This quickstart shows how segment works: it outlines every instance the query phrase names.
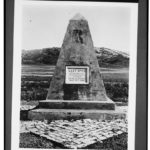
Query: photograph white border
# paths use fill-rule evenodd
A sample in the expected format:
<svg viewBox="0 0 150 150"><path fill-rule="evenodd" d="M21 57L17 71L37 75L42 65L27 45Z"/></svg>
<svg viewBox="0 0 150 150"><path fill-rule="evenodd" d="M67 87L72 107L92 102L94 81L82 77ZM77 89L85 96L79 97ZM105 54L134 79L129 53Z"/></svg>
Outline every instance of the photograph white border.
<svg viewBox="0 0 150 150"><path fill-rule="evenodd" d="M138 10L138 4L136 3L130 3L100 2L62 2L56 1L58 2L52 1L27 1L15 0L14 17L14 37L13 58L13 70L12 101L12 117L11 124L12 122L11 131L11 150L21 150L25 148L20 148L19 147L19 140L20 120L20 106L21 86L21 38L22 32L21 28L22 16L22 7L24 4L47 5L65 5L82 6L82 5L87 6L100 6L98 5L105 6L127 6L131 8L132 9L131 26L132 24L131 31L131 38L130 59L129 80L129 99L133 99L129 101L128 118L128 150L134 150L135 148L135 121L136 101L136 82L137 62L137 38ZM26 148L28 150L31 148Z"/></svg>

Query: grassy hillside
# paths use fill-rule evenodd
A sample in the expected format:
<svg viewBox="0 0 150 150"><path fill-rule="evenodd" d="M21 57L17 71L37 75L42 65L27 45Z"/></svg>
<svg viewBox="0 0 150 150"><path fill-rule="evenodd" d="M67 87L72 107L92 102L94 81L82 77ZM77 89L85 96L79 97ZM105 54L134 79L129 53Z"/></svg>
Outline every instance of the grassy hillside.
<svg viewBox="0 0 150 150"><path fill-rule="evenodd" d="M52 47L54 48L48 48L32 50L23 50L22 53L22 64L41 64L56 65L58 57L60 52L60 48L56 47ZM105 48L95 48L95 50L100 67L111 68L128 68L129 66L129 56L126 54L118 51Z"/></svg>
<svg viewBox="0 0 150 150"><path fill-rule="evenodd" d="M23 50L22 53L22 64L45 64L56 65L60 50L60 48L57 48L53 47L53 48L38 49L32 50Z"/></svg>

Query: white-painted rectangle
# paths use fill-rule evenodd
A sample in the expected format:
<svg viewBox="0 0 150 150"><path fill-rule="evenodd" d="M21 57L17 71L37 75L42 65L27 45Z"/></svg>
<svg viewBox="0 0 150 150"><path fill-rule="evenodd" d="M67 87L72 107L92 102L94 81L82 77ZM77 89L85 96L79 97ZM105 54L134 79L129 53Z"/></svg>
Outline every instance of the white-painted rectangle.
<svg viewBox="0 0 150 150"><path fill-rule="evenodd" d="M68 84L89 84L89 67L87 66L66 66L66 70L65 83Z"/></svg>

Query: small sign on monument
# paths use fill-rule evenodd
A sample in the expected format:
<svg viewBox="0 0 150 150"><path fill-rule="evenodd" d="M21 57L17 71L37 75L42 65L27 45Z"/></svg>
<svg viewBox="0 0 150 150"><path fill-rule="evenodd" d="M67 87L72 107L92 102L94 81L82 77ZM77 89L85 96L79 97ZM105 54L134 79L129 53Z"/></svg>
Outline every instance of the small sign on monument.
<svg viewBox="0 0 150 150"><path fill-rule="evenodd" d="M87 66L66 66L66 70L65 83L68 84L89 84L89 67Z"/></svg>

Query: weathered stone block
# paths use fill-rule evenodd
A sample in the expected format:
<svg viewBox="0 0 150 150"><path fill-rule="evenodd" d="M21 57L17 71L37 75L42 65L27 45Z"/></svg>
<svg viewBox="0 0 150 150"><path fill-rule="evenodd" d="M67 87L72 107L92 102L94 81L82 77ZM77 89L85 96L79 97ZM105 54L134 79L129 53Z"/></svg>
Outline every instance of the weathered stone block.
<svg viewBox="0 0 150 150"><path fill-rule="evenodd" d="M29 119L34 120L56 120L65 119L69 120L76 119L74 120L81 119L86 119L86 118L102 120L115 120L116 118L119 119L126 119L126 115L123 111L122 113L117 111L111 110L90 110L72 109L44 109L40 108L42 109L37 109L29 111L28 116Z"/></svg>
<svg viewBox="0 0 150 150"><path fill-rule="evenodd" d="M89 101L73 100L66 100L68 101L62 100L43 100L45 101L40 101L39 104L39 108L55 109L87 109L102 110L115 110L115 103L110 100L104 101Z"/></svg>

